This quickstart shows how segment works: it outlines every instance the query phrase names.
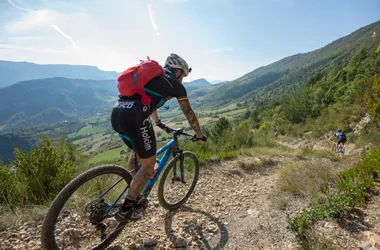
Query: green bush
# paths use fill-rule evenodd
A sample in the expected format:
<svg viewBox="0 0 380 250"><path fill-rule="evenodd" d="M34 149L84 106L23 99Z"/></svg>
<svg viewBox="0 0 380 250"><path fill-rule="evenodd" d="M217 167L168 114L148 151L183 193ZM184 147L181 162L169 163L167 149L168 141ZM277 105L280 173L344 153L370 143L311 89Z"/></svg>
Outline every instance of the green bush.
<svg viewBox="0 0 380 250"><path fill-rule="evenodd" d="M13 208L12 204L17 204L20 202L21 198L19 187L15 174L15 173L5 166L0 166L0 181L1 185L0 194L0 204L5 204L7 205L11 208Z"/></svg>
<svg viewBox="0 0 380 250"><path fill-rule="evenodd" d="M228 152L219 152L218 154L218 158L222 160L227 160L232 159L236 157L237 157L238 153L235 151L230 151Z"/></svg>
<svg viewBox="0 0 380 250"><path fill-rule="evenodd" d="M302 148L301 152L297 155L300 156L306 156L314 158L323 158L328 159L332 161L338 161L339 159L339 157L335 154L330 151L325 149L323 150L312 150L314 149L310 146L305 146L307 147Z"/></svg>
<svg viewBox="0 0 380 250"><path fill-rule="evenodd" d="M311 200L317 197L319 193L327 188L333 181L335 177L335 170L332 164L327 162L321 161L316 161L305 164L291 164L280 171L280 177L277 183L277 187L280 192L292 195L301 195L306 197Z"/></svg>
<svg viewBox="0 0 380 250"><path fill-rule="evenodd" d="M366 156L365 160L359 163L352 168L344 171L339 174L339 180L337 184L337 189L330 189L327 198L321 198L312 202L310 207L308 210L304 209L302 213L299 214L292 219L288 217L289 229L294 232L297 238L302 245L307 245L308 243L309 229L311 225L320 220L339 217L346 211L358 205L363 205L366 199L368 190L373 187L375 178L377 178L380 171L380 150L373 151L370 151Z"/></svg>
<svg viewBox="0 0 380 250"><path fill-rule="evenodd" d="M32 204L43 204L52 198L74 177L75 171L75 166L71 159L72 155L67 151L58 150L46 136L43 136L38 147L33 149L29 152L24 152L16 148L15 153L16 158L12 163L13 172L7 168L2 168L0 172L0 180L5 183L4 188L1 193L0 202L11 207L22 206L26 206Z"/></svg>

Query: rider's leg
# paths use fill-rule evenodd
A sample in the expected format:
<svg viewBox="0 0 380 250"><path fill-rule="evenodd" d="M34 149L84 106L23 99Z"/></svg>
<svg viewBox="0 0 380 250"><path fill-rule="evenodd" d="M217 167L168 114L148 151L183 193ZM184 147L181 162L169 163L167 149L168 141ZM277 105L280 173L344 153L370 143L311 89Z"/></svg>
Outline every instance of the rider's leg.
<svg viewBox="0 0 380 250"><path fill-rule="evenodd" d="M135 170L136 163L137 164L139 164L140 160L140 159L137 153L135 153L132 149L131 152L130 156L128 160L128 169L132 174L134 177L136 174L137 173L131 170Z"/></svg>
<svg viewBox="0 0 380 250"><path fill-rule="evenodd" d="M124 221L128 218L135 219L140 219L142 216L142 207L136 206L138 201L136 200L145 187L150 178L153 171L156 160L156 155L145 159L141 159L142 165L141 167L134 177L131 183L130 187L128 191L127 197L124 201L121 211L116 216L117 221Z"/></svg>
<svg viewBox="0 0 380 250"><path fill-rule="evenodd" d="M150 178L152 174L156 160L156 155L153 156L146 159L141 159L142 166L136 174L131 183L131 185L128 192L127 199L132 200L136 200L136 199L141 192L142 192Z"/></svg>

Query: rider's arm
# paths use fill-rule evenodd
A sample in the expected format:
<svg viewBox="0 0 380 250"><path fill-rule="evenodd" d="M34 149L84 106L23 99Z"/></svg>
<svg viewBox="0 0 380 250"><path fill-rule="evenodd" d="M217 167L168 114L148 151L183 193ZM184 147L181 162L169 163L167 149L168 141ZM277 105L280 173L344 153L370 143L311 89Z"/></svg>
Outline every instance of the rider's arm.
<svg viewBox="0 0 380 250"><path fill-rule="evenodd" d="M155 123L158 123L160 120L158 116L157 110L155 110L151 115L151 116Z"/></svg>
<svg viewBox="0 0 380 250"><path fill-rule="evenodd" d="M182 99L178 98L178 102L180 106L190 125L194 130L195 131L198 138L202 138L204 136L202 132L197 118L195 114L190 105L190 103L188 99L186 98Z"/></svg>
<svg viewBox="0 0 380 250"><path fill-rule="evenodd" d="M191 107L187 96L187 92L184 86L178 81L173 81L171 85L171 89L169 89L169 94L170 92L171 96L176 97L179 104L190 125L194 130L198 138L204 138L204 136L202 132L197 118Z"/></svg>

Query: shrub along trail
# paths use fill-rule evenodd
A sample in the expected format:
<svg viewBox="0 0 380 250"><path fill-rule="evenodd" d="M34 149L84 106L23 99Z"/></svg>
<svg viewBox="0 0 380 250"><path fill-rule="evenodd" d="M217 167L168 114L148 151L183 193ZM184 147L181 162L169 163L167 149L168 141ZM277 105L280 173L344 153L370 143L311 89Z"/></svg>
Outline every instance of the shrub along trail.
<svg viewBox="0 0 380 250"><path fill-rule="evenodd" d="M160 207L154 192L151 197L149 207L144 218L130 226L126 227L123 232L109 249L170 249L174 248L191 249L295 249L297 245L294 234L287 229L287 214L292 217L308 205L309 201L306 194L301 191L293 195L281 189L286 173L291 172L294 166L326 163L329 167L337 169L358 160L348 158L335 162L322 157L302 156L299 151L283 148L268 148L263 150L244 152L252 156L241 156L234 160L215 163L202 167L198 184L193 195L184 207L176 211L168 212ZM24 224L0 232L0 249L40 249L39 237L41 226L41 219ZM351 240L350 244L357 249L361 243L359 235L355 240ZM380 223L380 218L371 217L371 223Z"/></svg>

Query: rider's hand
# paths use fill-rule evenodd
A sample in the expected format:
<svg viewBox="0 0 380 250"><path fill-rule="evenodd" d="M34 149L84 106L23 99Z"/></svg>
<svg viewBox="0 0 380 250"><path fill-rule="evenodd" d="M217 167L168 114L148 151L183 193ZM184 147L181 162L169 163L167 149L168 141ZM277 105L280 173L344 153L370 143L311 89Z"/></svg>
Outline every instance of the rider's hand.
<svg viewBox="0 0 380 250"><path fill-rule="evenodd" d="M160 120L155 124L166 132L168 133L172 132L172 129L170 128L165 124L160 121L162 120Z"/></svg>
<svg viewBox="0 0 380 250"><path fill-rule="evenodd" d="M195 133L193 141L198 142L196 141L206 142L207 141L207 137L204 135L201 136L203 137L198 137Z"/></svg>

